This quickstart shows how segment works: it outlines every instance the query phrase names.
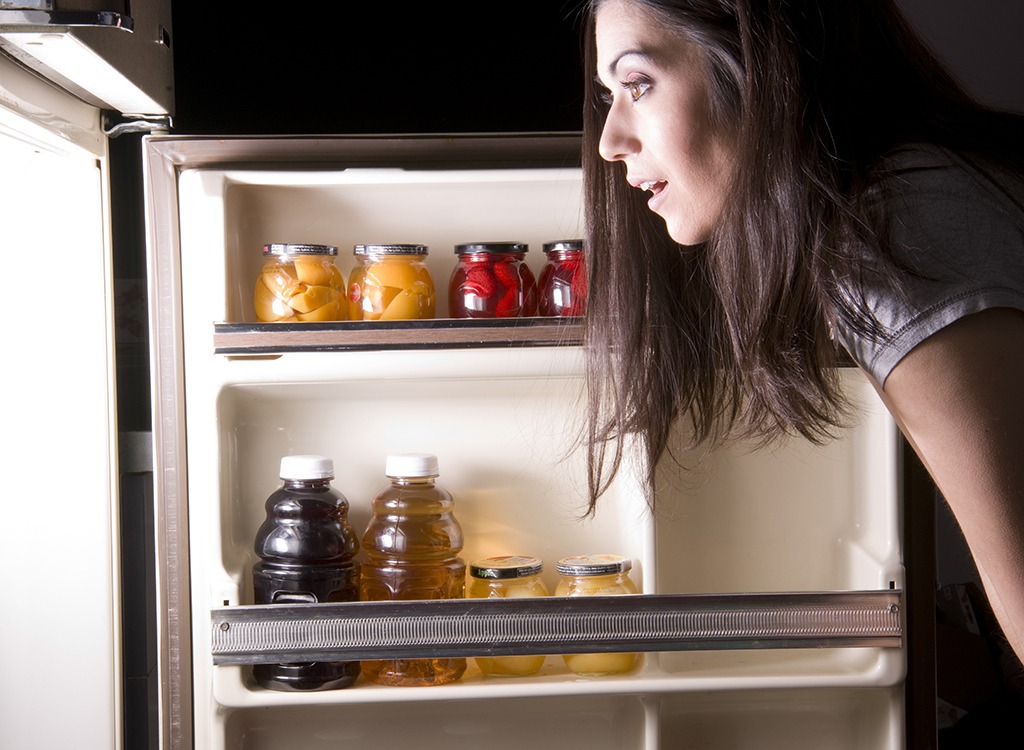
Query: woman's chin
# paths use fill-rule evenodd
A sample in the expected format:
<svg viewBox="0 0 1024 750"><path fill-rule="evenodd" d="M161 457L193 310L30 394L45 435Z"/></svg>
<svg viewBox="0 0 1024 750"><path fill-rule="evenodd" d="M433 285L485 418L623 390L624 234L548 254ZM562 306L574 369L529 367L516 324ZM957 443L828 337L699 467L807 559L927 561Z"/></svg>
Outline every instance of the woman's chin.
<svg viewBox="0 0 1024 750"><path fill-rule="evenodd" d="M689 222L673 222L666 219L666 226L668 234L672 240L681 245L686 246L693 246L700 245L706 242L710 235L710 231L696 226Z"/></svg>

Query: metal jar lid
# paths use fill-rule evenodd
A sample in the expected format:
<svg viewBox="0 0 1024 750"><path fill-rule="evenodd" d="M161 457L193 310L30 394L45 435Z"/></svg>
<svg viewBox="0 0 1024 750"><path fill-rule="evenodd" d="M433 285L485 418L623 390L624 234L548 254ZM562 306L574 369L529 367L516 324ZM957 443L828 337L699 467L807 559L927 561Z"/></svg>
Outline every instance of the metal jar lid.
<svg viewBox="0 0 1024 750"><path fill-rule="evenodd" d="M354 246L353 254L357 256L368 255L428 255L428 246L420 244L358 244Z"/></svg>
<svg viewBox="0 0 1024 750"><path fill-rule="evenodd" d="M470 575L475 578L496 580L521 578L536 575L543 571L543 562L535 557L510 555L490 557L475 561L470 566Z"/></svg>
<svg viewBox="0 0 1024 750"><path fill-rule="evenodd" d="M543 250L545 253L560 252L579 252L583 250L583 240L577 239L561 240L549 242L543 245Z"/></svg>
<svg viewBox="0 0 1024 750"><path fill-rule="evenodd" d="M557 570L560 575L581 576L589 576L606 575L626 572L631 569L631 560L621 555L607 554L593 554L589 555L577 556L562 558L557 564Z"/></svg>
<svg viewBox="0 0 1024 750"><path fill-rule="evenodd" d="M484 242L482 243L466 243L455 245L455 254L462 255L467 254L490 253L527 253L530 246L526 243L518 242Z"/></svg>
<svg viewBox="0 0 1024 750"><path fill-rule="evenodd" d="M273 243L263 246L263 255L329 255L333 256L337 254L337 247L328 245L297 243Z"/></svg>

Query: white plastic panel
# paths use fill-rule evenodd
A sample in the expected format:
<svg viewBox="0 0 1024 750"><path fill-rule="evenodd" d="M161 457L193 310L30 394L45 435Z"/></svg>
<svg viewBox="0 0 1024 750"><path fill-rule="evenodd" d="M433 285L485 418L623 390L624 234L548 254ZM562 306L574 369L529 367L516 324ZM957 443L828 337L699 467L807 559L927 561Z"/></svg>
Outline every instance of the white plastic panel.
<svg viewBox="0 0 1024 750"><path fill-rule="evenodd" d="M890 581L901 587L896 454L896 428L865 377L852 367L842 373L853 408L849 425L835 440L819 447L795 438L758 451L741 445L718 450L699 463L688 457L689 474L668 460L659 467L659 548L666 557L659 566L658 585L663 592L737 592L753 590L820 590L889 588Z"/></svg>
<svg viewBox="0 0 1024 750"><path fill-rule="evenodd" d="M438 703L345 707L327 706L229 712L224 720L225 745L215 745L240 750L269 750L279 748L294 750L323 750L340 747L387 748L413 747L424 750L520 750L525 747L577 747L592 750L618 750L625 748L644 749L644 705L635 697L598 696L552 701L545 698Z"/></svg>
<svg viewBox="0 0 1024 750"><path fill-rule="evenodd" d="M813 748L817 750L874 750L878 748L899 748L903 746L902 694L900 690L863 690L824 689L815 691L797 690L694 694L665 697L659 705L660 747L678 750L789 750L796 748Z"/></svg>

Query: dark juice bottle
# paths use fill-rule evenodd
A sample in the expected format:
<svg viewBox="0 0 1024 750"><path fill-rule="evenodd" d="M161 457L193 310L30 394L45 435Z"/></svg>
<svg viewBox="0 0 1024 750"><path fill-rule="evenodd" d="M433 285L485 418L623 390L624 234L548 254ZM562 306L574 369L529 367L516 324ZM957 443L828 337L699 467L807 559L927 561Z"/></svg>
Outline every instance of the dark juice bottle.
<svg viewBox="0 0 1024 750"><path fill-rule="evenodd" d="M261 561L252 566L255 604L276 604L357 601L359 591L359 564L353 560L359 549L358 539L347 518L349 504L346 498L330 485L334 475L333 460L322 456L303 455L282 457L280 472L283 485L271 494L265 503L266 517L256 534L254 548ZM290 691L320 690L347 687L359 676L359 663L346 661L254 665L254 677L261 686L271 689Z"/></svg>
<svg viewBox="0 0 1024 750"><path fill-rule="evenodd" d="M438 473L437 457L431 454L413 453L387 456L386 473L391 483L373 500L373 514L363 538L363 549L366 559L361 567L360 598L366 601L454 599L464 598L466 565L458 555L463 545L462 530L453 513L454 502L450 493L434 484ZM427 658L362 661L362 673L368 680L379 684L397 686L423 686L444 684L459 679L466 669L466 658Z"/></svg>

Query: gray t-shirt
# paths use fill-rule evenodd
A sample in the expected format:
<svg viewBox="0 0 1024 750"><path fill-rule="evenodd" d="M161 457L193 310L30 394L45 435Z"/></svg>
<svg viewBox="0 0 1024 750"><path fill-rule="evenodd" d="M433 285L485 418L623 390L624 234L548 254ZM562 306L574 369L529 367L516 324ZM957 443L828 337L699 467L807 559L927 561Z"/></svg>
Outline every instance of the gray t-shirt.
<svg viewBox="0 0 1024 750"><path fill-rule="evenodd" d="M907 277L904 295L867 288L865 298L889 336L878 342L837 331L837 337L855 360L882 385L896 364L922 340L962 317L992 307L1024 308L1024 177L1002 169L980 171L971 161L945 149L932 146L917 146L900 150L890 158L886 189L890 241L897 258L918 272Z"/></svg>

